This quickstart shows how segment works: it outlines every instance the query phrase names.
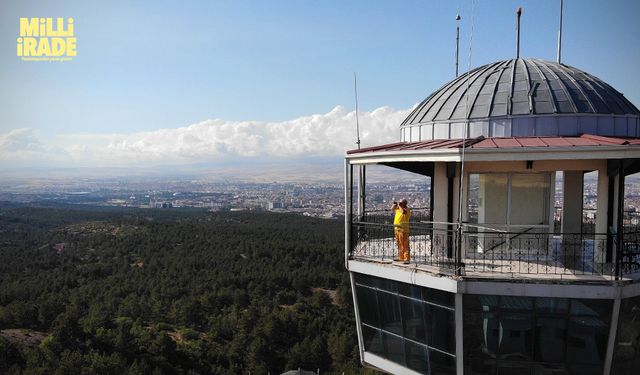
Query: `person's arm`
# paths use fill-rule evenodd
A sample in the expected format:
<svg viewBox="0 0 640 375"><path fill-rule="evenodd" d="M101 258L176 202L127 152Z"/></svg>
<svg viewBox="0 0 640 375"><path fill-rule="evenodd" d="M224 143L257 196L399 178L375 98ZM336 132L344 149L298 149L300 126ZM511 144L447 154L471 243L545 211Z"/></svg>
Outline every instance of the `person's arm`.
<svg viewBox="0 0 640 375"><path fill-rule="evenodd" d="M394 213L398 208L398 204L397 202L393 202L393 204L391 208L391 209Z"/></svg>

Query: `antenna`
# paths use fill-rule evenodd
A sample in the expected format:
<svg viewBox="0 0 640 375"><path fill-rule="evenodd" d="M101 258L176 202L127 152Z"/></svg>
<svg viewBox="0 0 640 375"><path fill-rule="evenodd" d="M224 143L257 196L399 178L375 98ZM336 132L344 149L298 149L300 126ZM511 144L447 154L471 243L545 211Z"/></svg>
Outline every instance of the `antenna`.
<svg viewBox="0 0 640 375"><path fill-rule="evenodd" d="M563 16L563 0L560 0L560 7L559 28L558 34L557 53L557 63L560 64L561 62L561 54L562 36Z"/></svg>
<svg viewBox="0 0 640 375"><path fill-rule="evenodd" d="M458 76L458 71L459 51L459 41L460 23L461 17L459 13L458 12L455 19L457 24L456 29L456 49L455 74L456 79Z"/></svg>
<svg viewBox="0 0 640 375"><path fill-rule="evenodd" d="M516 40L517 45L516 54L516 58L519 58L520 54L520 18L522 13L522 9L520 6L517 11L517 42Z"/></svg>
<svg viewBox="0 0 640 375"><path fill-rule="evenodd" d="M357 76L355 72L354 73L354 83L355 103L355 107L356 125L357 139L356 144L358 148L359 150L360 148L359 125L358 114L358 103L357 82Z"/></svg>
<svg viewBox="0 0 640 375"><path fill-rule="evenodd" d="M469 109L469 95L466 95L466 101L465 108L467 108L467 117L462 142L460 169L460 176L458 180L458 221L456 231L456 252L455 257L457 264L461 264L462 260L462 239L463 223L462 216L463 187L465 183L464 179L465 171L465 152L467 141L467 134L469 131L469 119L471 111ZM468 53L468 67L465 78L466 88L466 92L469 93L470 85L470 77L472 57L473 36L475 24L476 10L476 0L471 0L471 23ZM456 275L463 275L464 271L462 267L459 267L456 271Z"/></svg>

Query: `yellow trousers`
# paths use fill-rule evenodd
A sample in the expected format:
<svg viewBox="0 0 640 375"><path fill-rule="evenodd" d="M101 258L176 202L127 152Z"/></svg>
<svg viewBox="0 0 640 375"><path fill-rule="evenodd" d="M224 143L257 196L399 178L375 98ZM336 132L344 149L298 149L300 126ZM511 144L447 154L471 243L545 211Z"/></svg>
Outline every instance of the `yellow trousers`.
<svg viewBox="0 0 640 375"><path fill-rule="evenodd" d="M398 247L398 257L400 261L410 261L409 235L409 230L395 230L395 237L396 243Z"/></svg>

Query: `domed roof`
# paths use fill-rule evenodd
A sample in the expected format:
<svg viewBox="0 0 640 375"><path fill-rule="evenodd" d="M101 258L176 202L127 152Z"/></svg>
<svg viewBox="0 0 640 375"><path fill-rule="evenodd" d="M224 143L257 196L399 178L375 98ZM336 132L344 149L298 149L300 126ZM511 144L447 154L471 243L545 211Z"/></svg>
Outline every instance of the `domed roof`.
<svg viewBox="0 0 640 375"><path fill-rule="evenodd" d="M467 73L463 74L436 91L416 107L402 124L407 125L440 121L468 119L478 119L505 116L563 114L591 114L640 115L640 111L619 92L603 81L583 71L567 65L536 59L512 59L485 65L470 71L467 91ZM471 110L467 111L467 102Z"/></svg>
<svg viewBox="0 0 640 375"><path fill-rule="evenodd" d="M462 138L466 128L467 136L564 135L592 134L640 137L640 111L619 92L605 82L592 75L567 65L536 59L512 59L488 64L475 69L468 73L463 74L436 91L418 105L401 124L402 141L450 138Z"/></svg>

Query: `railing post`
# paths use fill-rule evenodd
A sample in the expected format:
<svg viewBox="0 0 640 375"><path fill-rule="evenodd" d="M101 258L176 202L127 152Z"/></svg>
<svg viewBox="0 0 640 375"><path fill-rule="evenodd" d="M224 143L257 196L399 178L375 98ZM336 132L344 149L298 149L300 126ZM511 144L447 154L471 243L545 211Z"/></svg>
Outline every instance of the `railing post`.
<svg viewBox="0 0 640 375"><path fill-rule="evenodd" d="M619 280L622 276L622 250L623 246L622 235L619 231L615 235L614 239L615 255L615 280Z"/></svg>
<svg viewBox="0 0 640 375"><path fill-rule="evenodd" d="M462 258L462 225L458 224L456 232L455 251L455 276L463 276L464 272Z"/></svg>

